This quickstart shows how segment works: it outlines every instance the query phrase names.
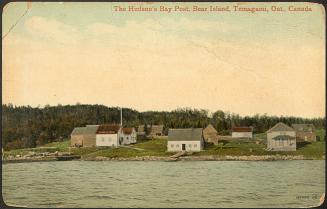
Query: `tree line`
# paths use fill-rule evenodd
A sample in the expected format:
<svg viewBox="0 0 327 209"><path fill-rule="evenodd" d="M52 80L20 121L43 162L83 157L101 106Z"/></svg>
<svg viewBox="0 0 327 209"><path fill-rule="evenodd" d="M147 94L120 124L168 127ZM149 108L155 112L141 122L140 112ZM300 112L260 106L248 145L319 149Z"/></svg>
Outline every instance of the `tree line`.
<svg viewBox="0 0 327 209"><path fill-rule="evenodd" d="M90 105L84 104L51 106L47 105L43 108L26 106L16 106L9 104L7 105L2 105L2 145L6 150L33 147L56 141L60 141L70 137L70 134L75 127L84 126L88 124L97 124L120 123L120 107L109 107L102 105ZM266 131L278 122L283 122L289 125L293 123L313 123L317 129L325 128L325 118L310 118L275 116L261 115L257 114L253 116L241 116L237 114L219 110L209 115L209 111L202 109L181 108L171 111L149 111L141 112L128 108L123 108L123 122L124 126L133 127L137 128L141 124L152 125L163 124L165 134L167 134L169 128L203 128L211 123L221 135L229 135L231 127L236 126L253 126L255 133L262 133Z"/></svg>

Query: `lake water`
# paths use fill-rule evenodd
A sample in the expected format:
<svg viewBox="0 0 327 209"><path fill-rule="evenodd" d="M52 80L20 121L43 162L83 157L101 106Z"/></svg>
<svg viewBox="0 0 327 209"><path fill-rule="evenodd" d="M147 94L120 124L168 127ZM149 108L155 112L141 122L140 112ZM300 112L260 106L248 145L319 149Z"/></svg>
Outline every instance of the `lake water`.
<svg viewBox="0 0 327 209"><path fill-rule="evenodd" d="M137 161L121 162L101 161L97 162L87 161L46 162L3 164L2 192L5 203L31 207L304 207L317 206L321 195L325 190L325 161L307 161L276 161L268 162L230 161L156 162L143 162Z"/></svg>

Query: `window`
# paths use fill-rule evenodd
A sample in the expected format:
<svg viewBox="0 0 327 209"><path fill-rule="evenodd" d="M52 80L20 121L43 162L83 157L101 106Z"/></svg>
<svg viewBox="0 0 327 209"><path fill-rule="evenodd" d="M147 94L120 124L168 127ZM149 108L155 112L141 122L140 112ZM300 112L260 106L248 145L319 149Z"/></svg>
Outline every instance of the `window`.
<svg viewBox="0 0 327 209"><path fill-rule="evenodd" d="M105 139L103 138L105 137L102 137L102 141L103 143Z"/></svg>
<svg viewBox="0 0 327 209"><path fill-rule="evenodd" d="M179 148L179 144L177 144L176 147Z"/></svg>
<svg viewBox="0 0 327 209"><path fill-rule="evenodd" d="M193 145L189 144L189 148L191 148L191 146Z"/></svg>
<svg viewBox="0 0 327 209"><path fill-rule="evenodd" d="M171 148L174 148L174 144L171 144Z"/></svg>
<svg viewBox="0 0 327 209"><path fill-rule="evenodd" d="M198 147L197 146L197 144L194 144L194 148Z"/></svg>

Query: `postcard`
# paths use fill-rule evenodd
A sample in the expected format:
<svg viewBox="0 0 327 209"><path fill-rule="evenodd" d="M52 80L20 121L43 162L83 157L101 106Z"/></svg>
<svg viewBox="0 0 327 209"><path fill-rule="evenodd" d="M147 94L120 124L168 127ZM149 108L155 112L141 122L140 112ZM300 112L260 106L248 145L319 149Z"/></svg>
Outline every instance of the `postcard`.
<svg viewBox="0 0 327 209"><path fill-rule="evenodd" d="M323 4L304 2L40 2L26 1L22 2L7 2L2 5L2 205L10 207L43 208L285 208L325 206L325 149L326 145L325 88L326 76L325 25L326 13Z"/></svg>

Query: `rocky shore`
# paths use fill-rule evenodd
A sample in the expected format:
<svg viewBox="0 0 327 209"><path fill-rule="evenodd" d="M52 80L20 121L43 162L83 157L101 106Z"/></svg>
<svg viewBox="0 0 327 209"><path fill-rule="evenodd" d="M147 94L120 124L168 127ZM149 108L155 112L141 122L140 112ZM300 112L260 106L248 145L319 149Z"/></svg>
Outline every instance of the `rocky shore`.
<svg viewBox="0 0 327 209"><path fill-rule="evenodd" d="M266 161L289 160L316 160L318 159L304 157L303 155L298 155L294 156L290 155L267 155L257 156L253 155L247 156L226 156L211 155L207 156L184 156L177 158L166 157L156 156L152 156L132 157L128 158L118 157L113 158L103 157L82 157L81 160L90 161ZM319 160L324 159L323 157Z"/></svg>
<svg viewBox="0 0 327 209"><path fill-rule="evenodd" d="M96 161L164 161L168 162L179 161L269 161L292 160L324 160L326 156L321 156L321 158L312 158L306 157L302 155L278 155L280 154L272 155L255 155L233 156L227 155L223 156L215 155L208 155L198 156L190 154L189 153L183 156L174 155L172 156L148 156L126 157L114 157L112 158L99 156L93 157L87 156L73 156L68 153L56 152L54 153L30 153L24 156L16 155L18 156L11 156L8 158L2 160L3 163L13 163L36 162L50 161L67 160L73 160ZM65 155L68 159L65 159Z"/></svg>

